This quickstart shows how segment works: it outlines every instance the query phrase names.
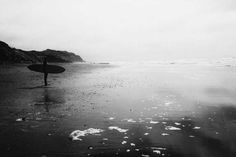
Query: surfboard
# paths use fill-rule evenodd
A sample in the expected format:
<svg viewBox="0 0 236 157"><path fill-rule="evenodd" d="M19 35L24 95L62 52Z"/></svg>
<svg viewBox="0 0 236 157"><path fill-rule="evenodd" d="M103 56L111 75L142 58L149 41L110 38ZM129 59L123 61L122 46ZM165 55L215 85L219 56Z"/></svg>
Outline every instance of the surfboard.
<svg viewBox="0 0 236 157"><path fill-rule="evenodd" d="M55 74L64 72L65 70L63 67L55 65L48 65L47 63L45 70L46 68L46 72L49 73L53 73ZM29 69L32 71L44 73L44 68L43 64L31 64L33 65L29 65L28 68Z"/></svg>

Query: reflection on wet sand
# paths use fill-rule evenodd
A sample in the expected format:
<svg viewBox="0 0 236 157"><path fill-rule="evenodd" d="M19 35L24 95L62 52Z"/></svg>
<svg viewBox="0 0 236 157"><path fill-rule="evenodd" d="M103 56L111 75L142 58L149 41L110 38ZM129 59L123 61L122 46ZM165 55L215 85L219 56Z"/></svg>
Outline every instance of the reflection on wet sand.
<svg viewBox="0 0 236 157"><path fill-rule="evenodd" d="M37 108L44 107L46 112L49 112L50 107L54 107L58 105L58 104L62 104L65 103L63 92L60 90L55 90L48 88L43 88L41 92L43 93L40 93L42 94L38 93L39 95L35 98L35 105L34 103L35 109Z"/></svg>

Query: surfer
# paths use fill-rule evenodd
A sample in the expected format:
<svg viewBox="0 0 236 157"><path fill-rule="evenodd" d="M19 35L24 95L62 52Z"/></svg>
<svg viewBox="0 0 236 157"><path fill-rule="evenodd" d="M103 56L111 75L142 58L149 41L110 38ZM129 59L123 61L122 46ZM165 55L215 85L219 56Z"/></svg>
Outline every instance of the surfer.
<svg viewBox="0 0 236 157"><path fill-rule="evenodd" d="M47 81L47 77L49 73L56 74L64 72L65 70L64 68L60 66L47 64L47 59L48 58L44 57L42 59L41 57L42 63L43 64L33 64L28 66L29 69L33 71L43 73L44 75L44 83L46 87L48 85Z"/></svg>
<svg viewBox="0 0 236 157"><path fill-rule="evenodd" d="M45 56L43 59L43 67L44 77L44 81L46 87L47 85L47 78L48 74L46 70L47 62L47 60Z"/></svg>

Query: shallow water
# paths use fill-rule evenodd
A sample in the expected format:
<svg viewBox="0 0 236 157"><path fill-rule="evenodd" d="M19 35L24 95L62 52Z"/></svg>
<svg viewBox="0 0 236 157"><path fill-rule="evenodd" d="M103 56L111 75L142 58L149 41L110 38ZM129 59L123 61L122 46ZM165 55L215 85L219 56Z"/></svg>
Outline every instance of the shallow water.
<svg viewBox="0 0 236 157"><path fill-rule="evenodd" d="M142 63L101 65L93 64L62 64L67 71L59 75L49 75L49 87L42 87L43 76L39 73L29 72L25 65L17 66L1 67L0 76L0 138L1 153L7 156L131 156L166 156L183 157L187 156L200 157L232 157L236 155L236 83L236 66L221 61L221 64L210 63L206 64L193 63L189 64L171 63ZM79 140L72 140L72 132L77 133Z"/></svg>

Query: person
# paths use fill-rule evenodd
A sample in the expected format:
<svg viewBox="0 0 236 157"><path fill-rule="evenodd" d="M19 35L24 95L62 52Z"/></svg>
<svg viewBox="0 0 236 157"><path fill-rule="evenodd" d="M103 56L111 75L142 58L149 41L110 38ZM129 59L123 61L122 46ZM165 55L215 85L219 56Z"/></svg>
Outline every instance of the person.
<svg viewBox="0 0 236 157"><path fill-rule="evenodd" d="M47 62L47 60L45 56L43 59L43 64L44 78L44 82L45 86L49 85L47 83L47 78L48 74L46 70Z"/></svg>

